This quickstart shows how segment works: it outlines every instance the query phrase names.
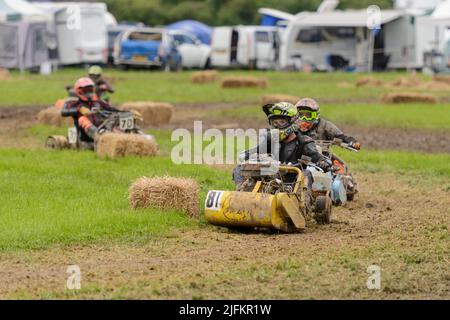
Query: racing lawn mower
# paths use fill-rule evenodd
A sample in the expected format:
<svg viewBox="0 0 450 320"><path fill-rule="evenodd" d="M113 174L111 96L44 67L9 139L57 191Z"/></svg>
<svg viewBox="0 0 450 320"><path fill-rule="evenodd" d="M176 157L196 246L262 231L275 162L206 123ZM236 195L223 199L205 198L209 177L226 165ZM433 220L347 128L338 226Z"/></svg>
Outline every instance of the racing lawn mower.
<svg viewBox="0 0 450 320"><path fill-rule="evenodd" d="M304 175L298 166L280 166L278 162L266 155L257 155L256 159L252 158L241 164L241 174L244 178L244 182L240 184L237 191L221 191L213 190L208 192L205 202L205 216L207 221L214 225L232 228L253 228L279 230L285 232L299 232L305 230L309 211L306 202L307 189ZM323 217L321 212L314 217L319 223L329 221L330 217Z"/></svg>
<svg viewBox="0 0 450 320"><path fill-rule="evenodd" d="M98 134L102 134L108 132L118 133L137 134L143 135L148 139L155 141L154 136L146 134L137 126L133 112L123 111L115 111L101 110L93 108L92 112L97 114L103 119L105 119L98 128ZM45 144L46 148L59 150L64 149L79 149L80 147L79 133L76 127L70 127L67 136L53 135L48 137Z"/></svg>

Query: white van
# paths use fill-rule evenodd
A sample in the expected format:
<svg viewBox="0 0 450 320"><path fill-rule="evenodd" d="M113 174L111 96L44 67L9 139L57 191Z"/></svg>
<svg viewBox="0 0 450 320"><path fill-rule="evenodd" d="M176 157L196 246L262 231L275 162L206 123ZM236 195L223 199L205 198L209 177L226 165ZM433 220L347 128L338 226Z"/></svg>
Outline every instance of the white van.
<svg viewBox="0 0 450 320"><path fill-rule="evenodd" d="M229 67L239 67L255 69L273 69L278 67L278 63L280 42L279 27L265 26L236 26L234 27L220 27L214 28L212 37L211 50L211 63L212 67L226 68Z"/></svg>
<svg viewBox="0 0 450 320"><path fill-rule="evenodd" d="M210 67L210 60L211 46L204 44L194 35L188 32L180 30L169 30L168 32L172 37L182 58L182 67L187 68L196 68L205 69Z"/></svg>
<svg viewBox="0 0 450 320"><path fill-rule="evenodd" d="M53 19L57 39L59 58L59 63L63 65L79 64L84 63L88 64L97 63L106 63L108 56L108 46L107 23L107 8L105 3L91 3L63 2L61 3L36 3L37 7L45 10L53 15Z"/></svg>

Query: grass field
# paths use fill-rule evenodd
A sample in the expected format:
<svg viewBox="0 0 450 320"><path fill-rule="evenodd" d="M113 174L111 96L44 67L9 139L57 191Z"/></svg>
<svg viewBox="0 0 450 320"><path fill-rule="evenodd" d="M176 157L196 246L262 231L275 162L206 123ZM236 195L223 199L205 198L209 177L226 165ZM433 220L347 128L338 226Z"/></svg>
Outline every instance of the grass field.
<svg viewBox="0 0 450 320"><path fill-rule="evenodd" d="M238 233L208 225L204 219L194 220L177 211L164 212L154 209L132 211L128 204L128 189L132 181L141 176L169 175L194 178L201 187L199 205L201 209L208 189L232 189L230 166L174 165L169 158L173 143L170 139L172 127L147 128L156 137L161 149L161 155L151 159L133 157L115 160L98 158L94 153L69 151L55 152L44 150L42 146L48 134L65 134L66 129L40 125L30 116L23 125L0 129L0 140L9 140L0 150L0 298L178 298L190 299L223 298L247 299L390 298L433 298L448 299L450 295L450 239L448 229L450 221L450 153L365 149L358 153L336 150L349 164L360 184L361 191L355 202L334 210L333 224L325 226L311 225L304 234ZM190 71L172 74L156 72L123 72L107 70L117 89L113 101L146 100L166 101L178 104L207 104L234 103L226 108L197 109L184 106L177 110L176 124L189 126L194 117L223 124L235 120L264 122L257 102L264 93L280 93L323 98L322 114L340 125L369 128L396 128L408 134L425 129L428 135L446 135L450 129L450 104L444 102L437 105L380 105L375 101L387 88L355 88L354 84L360 75L348 74L303 74L254 71L254 75L269 78L269 89L222 90L218 83L198 87L189 83ZM68 69L47 77L13 74L12 79L0 82L0 107L46 105L64 96L64 87L83 73L79 70ZM78 263L83 271L83 289L78 292L65 290L66 267ZM383 271L383 290L371 291L365 287L367 265L379 264ZM388 81L404 74L389 73L374 75ZM442 97L448 97L448 92L435 92ZM229 71L225 75L245 73ZM0 119L5 126L9 119Z"/></svg>

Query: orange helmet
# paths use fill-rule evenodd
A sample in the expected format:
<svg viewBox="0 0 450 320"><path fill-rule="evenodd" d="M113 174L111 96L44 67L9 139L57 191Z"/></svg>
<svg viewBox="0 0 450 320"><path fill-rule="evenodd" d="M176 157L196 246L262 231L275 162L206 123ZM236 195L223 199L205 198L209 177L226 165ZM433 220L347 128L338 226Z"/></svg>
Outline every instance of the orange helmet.
<svg viewBox="0 0 450 320"><path fill-rule="evenodd" d="M98 100L97 96L95 93L95 84L90 78L84 77L76 81L74 88L74 90L80 100L85 101L94 101Z"/></svg>

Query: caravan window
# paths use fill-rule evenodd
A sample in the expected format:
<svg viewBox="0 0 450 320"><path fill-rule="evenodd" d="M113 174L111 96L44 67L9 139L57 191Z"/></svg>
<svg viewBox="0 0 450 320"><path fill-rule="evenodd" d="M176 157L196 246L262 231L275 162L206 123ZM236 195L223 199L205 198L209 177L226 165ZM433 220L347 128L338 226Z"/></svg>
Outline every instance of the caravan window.
<svg viewBox="0 0 450 320"><path fill-rule="evenodd" d="M323 29L325 34L336 38L343 39L354 38L356 33L356 29L351 27L342 27L334 28L328 27Z"/></svg>
<svg viewBox="0 0 450 320"><path fill-rule="evenodd" d="M264 31L256 31L256 36L255 34L256 40L256 42L261 42L268 43L270 42L269 33Z"/></svg>
<svg viewBox="0 0 450 320"><path fill-rule="evenodd" d="M299 31L298 36L297 34L296 42L307 43L314 43L321 42L322 40L322 35L321 30L317 28L312 28L314 29L303 29Z"/></svg>

